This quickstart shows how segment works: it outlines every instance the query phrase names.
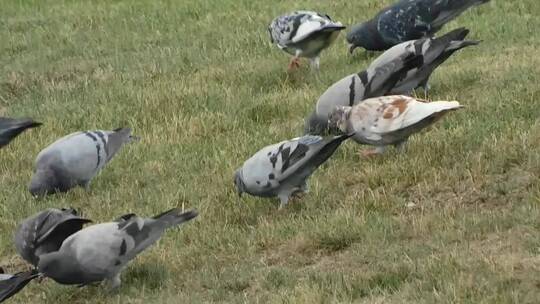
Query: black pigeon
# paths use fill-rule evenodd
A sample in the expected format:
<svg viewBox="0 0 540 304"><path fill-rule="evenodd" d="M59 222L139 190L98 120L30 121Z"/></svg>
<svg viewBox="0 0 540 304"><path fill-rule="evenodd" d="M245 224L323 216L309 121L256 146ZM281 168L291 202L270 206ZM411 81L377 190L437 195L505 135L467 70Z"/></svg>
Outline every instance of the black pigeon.
<svg viewBox="0 0 540 304"><path fill-rule="evenodd" d="M378 51L386 50L395 45L403 42L432 36L444 26L448 22L454 19L470 7L483 4L491 0L402 0L397 3L380 11L374 18L363 23L353 26L346 38L349 43L349 50L351 54L356 47L361 47L367 50Z"/></svg>
<svg viewBox="0 0 540 304"><path fill-rule="evenodd" d="M0 117L0 148L6 146L12 140L20 134L27 129L36 127L41 125L41 123L33 121L32 119L16 119L4 117Z"/></svg>

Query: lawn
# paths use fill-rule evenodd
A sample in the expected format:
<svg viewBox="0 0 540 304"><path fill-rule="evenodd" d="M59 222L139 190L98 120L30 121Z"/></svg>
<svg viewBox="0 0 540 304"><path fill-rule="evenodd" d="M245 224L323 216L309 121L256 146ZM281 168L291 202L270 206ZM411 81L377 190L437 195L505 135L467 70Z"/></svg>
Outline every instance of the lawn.
<svg viewBox="0 0 540 304"><path fill-rule="evenodd" d="M496 1L468 11L442 29L442 33L464 25L471 30L470 38L482 40L482 44L459 51L433 74L429 98L433 100L459 100L466 108L451 113L429 130L413 137L405 154L391 150L381 157L367 160L358 154L364 147L349 141L309 179L310 193L277 213L278 200L237 196L233 184L233 171L261 147L302 134L304 117L311 112L318 97L334 82L351 73L362 71L378 54L359 51L349 57L343 34L322 56L320 73L312 73L306 60L298 72L286 74L289 57L270 43L266 26L277 14L304 8L325 12L348 26L372 16L392 0L326 1L204 0L194 1L117 1L3 0L0 9L0 114L15 117L31 116L45 125L25 133L0 152L0 265L12 272L29 268L16 254L11 235L20 220L48 207L73 206L97 222L109 221L127 212L150 216L175 206L199 209L200 217L178 229L171 230L155 245L126 268L121 289L111 293L104 285L81 288L60 285L49 279L31 283L8 303L523 303L540 302L540 62L540 2L536 0ZM82 189L36 201L26 190L37 153L62 135L81 130L110 129L129 125L142 141L126 146L93 182L89 193Z"/></svg>

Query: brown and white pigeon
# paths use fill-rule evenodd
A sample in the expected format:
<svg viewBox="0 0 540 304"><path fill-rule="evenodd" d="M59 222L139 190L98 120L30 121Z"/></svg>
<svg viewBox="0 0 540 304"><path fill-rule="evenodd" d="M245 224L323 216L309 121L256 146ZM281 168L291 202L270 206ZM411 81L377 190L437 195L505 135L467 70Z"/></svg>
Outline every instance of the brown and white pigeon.
<svg viewBox="0 0 540 304"><path fill-rule="evenodd" d="M352 135L331 136L324 138L320 136L306 135L305 136L285 141L262 148L244 163L235 173L234 182L239 195L245 192L255 196L264 197L278 197L281 203L279 208L286 206L291 196L296 193L307 192L307 180L320 165L330 158L343 141Z"/></svg>
<svg viewBox="0 0 540 304"><path fill-rule="evenodd" d="M388 145L394 145L401 150L411 134L416 133L432 124L442 117L445 113L463 107L456 101L438 101L430 102L401 95L393 95L367 99L353 107L347 106L337 107L329 117L329 127L345 134L356 132L352 138L358 143L376 146L374 150L364 152L365 157L383 153Z"/></svg>
<svg viewBox="0 0 540 304"><path fill-rule="evenodd" d="M131 135L131 129L127 128L121 128L111 131L106 131L100 130L79 132L73 133L59 139L43 150L38 155L36 159L35 171L30 183L29 188L30 193L35 196L40 196L57 192L65 192L77 186L88 188L93 177L108 164L124 144L128 143L137 138Z"/></svg>
<svg viewBox="0 0 540 304"><path fill-rule="evenodd" d="M319 57L321 52L332 44L339 34L339 32L346 28L339 22L334 22L328 15L310 11L296 11L289 14L283 15L276 18L272 21L268 28L271 40L271 42L276 44L279 48L293 56L290 62L288 69L290 70L299 66L299 57L306 57L310 59L311 65L314 69L319 69Z"/></svg>
<svg viewBox="0 0 540 304"><path fill-rule="evenodd" d="M381 96L385 95L391 91L401 79L405 78L409 71L416 69L422 66L424 59L422 54L402 54L380 64L372 64L364 71L346 76L329 87L319 98L313 112L305 121L305 134L319 135L327 133L328 129L327 123L329 114L338 106L352 106L368 98Z"/></svg>

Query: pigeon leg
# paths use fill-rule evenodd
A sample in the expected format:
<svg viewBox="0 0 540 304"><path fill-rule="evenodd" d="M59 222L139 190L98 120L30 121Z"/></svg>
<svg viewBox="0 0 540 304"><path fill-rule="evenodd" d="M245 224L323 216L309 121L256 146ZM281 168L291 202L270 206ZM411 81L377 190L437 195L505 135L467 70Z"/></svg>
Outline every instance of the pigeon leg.
<svg viewBox="0 0 540 304"><path fill-rule="evenodd" d="M299 62L300 60L298 56L293 56L295 57L292 57L290 62L288 66L288 71L291 71L295 69L300 67L300 63Z"/></svg>
<svg viewBox="0 0 540 304"><path fill-rule="evenodd" d="M303 193L309 193L309 187L306 180L305 180L301 186L300 189Z"/></svg>
<svg viewBox="0 0 540 304"><path fill-rule="evenodd" d="M110 286L112 290L118 289L120 287L121 283L120 272L118 272L115 276L110 279Z"/></svg>
<svg viewBox="0 0 540 304"><path fill-rule="evenodd" d="M397 151L401 153L404 153L407 147L407 140L404 140L394 145Z"/></svg>
<svg viewBox="0 0 540 304"><path fill-rule="evenodd" d="M312 69L316 70L317 71L319 70L320 64L320 58L321 57L317 56L313 58L310 58L310 61Z"/></svg>
<svg viewBox="0 0 540 304"><path fill-rule="evenodd" d="M278 207L278 211L284 210L283 209L288 203L289 199L289 195L287 194L279 194L278 196L280 200L280 206Z"/></svg>
<svg viewBox="0 0 540 304"><path fill-rule="evenodd" d="M79 184L85 189L85 191L89 192L90 190L90 188L91 180L87 180L89 181L84 181Z"/></svg>
<svg viewBox="0 0 540 304"><path fill-rule="evenodd" d="M383 154L385 152L386 148L385 146L377 146L375 149L365 150L361 152L361 154L362 156L367 158Z"/></svg>

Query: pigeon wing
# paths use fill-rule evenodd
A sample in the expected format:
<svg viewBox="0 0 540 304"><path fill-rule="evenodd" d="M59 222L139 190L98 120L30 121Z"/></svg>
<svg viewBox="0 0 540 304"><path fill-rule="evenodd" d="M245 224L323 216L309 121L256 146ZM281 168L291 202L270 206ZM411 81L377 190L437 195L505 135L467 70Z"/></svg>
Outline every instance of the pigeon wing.
<svg viewBox="0 0 540 304"><path fill-rule="evenodd" d="M413 98L404 96L389 96L381 100L380 106L377 112L380 115L377 123L372 125L370 129L373 133L384 134L400 130L411 126L435 114L454 109L461 108L457 101L426 102L417 100Z"/></svg>

